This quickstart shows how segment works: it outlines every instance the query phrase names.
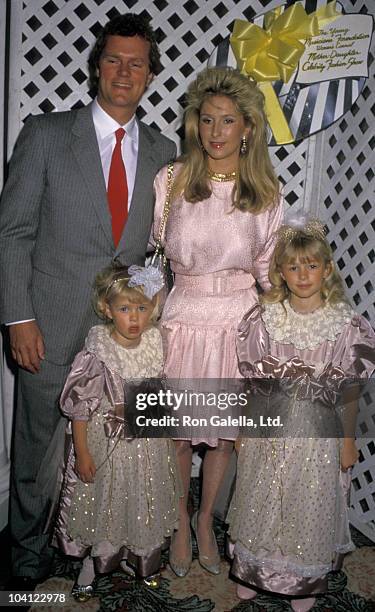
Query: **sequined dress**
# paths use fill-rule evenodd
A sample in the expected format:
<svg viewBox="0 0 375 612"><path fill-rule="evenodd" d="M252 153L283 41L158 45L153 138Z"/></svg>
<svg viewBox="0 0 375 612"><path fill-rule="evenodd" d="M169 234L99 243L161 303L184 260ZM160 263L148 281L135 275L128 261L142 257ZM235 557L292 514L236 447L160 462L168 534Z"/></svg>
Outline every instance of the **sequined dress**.
<svg viewBox="0 0 375 612"><path fill-rule="evenodd" d="M212 195L202 202L190 203L180 196L172 202L165 233L165 252L175 276L175 284L164 306L161 322L161 328L166 356L165 373L170 379L231 379L239 376L235 346L235 333L239 322L249 306L257 301L256 279L263 288L268 288L268 268L274 245L274 233L281 223L282 213L282 201L257 215L241 211L232 207L233 182L211 182ZM156 196L154 234L156 239L164 206L167 184L167 170L163 167L156 176L154 186ZM205 442L215 446L218 442L214 438L200 437L198 431L192 443ZM175 164L175 173L179 172L179 164Z"/></svg>
<svg viewBox="0 0 375 612"><path fill-rule="evenodd" d="M236 488L227 517L231 541L235 543L232 570L235 576L247 583L263 589L288 595L303 595L327 591L326 577L329 571L339 568L343 554L353 549L347 515L347 494L351 476L340 471L340 440L334 437L324 438L310 430L311 437L243 438L238 460ZM336 395L340 386L350 380L365 379L375 374L375 338L373 330L365 319L355 314L349 306L343 303L322 308L310 314L297 313L285 302L286 313L281 304L271 304L253 307L244 317L238 329L237 348L241 373L248 378L278 378L289 393L288 381L292 381L299 394L289 397L289 410L300 410L294 428L307 421L314 423L314 417L319 406L331 412L336 411L330 402Z"/></svg>
<svg viewBox="0 0 375 612"><path fill-rule="evenodd" d="M107 437L105 430L114 403L119 404L123 398L123 379L141 379L158 376L162 368L162 347L160 333L155 327L145 331L138 346L131 349L124 348L112 339L107 326L101 325L91 328L85 343L85 349L76 356L62 394L61 405L64 414L70 419L88 420L87 436L89 449L97 470L93 483L84 483L74 475L74 450L71 446L65 472L53 542L60 547L65 554L82 557L90 553L93 557L98 572L106 572L116 568L121 559L127 558L136 568L140 574L146 576L155 571L155 561L177 524L178 490L173 443L167 439L125 439L118 436Z"/></svg>

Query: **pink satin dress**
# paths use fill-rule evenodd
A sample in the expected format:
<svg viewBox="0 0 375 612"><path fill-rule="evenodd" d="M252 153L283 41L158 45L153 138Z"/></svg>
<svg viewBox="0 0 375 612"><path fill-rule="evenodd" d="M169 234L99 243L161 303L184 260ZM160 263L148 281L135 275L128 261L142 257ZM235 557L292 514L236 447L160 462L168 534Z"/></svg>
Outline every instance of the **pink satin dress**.
<svg viewBox="0 0 375 612"><path fill-rule="evenodd" d="M92 483L83 483L74 472L75 456L73 444L67 445L69 449L52 543L59 547L65 554L79 557L92 556L98 573L114 571L122 559L128 559L140 576L147 576L156 571L162 549L178 524L179 481L175 461L175 449L172 440L157 438L130 438L126 428L126 407L124 401L124 385L127 380L140 380L159 376L162 366L162 345L160 333L155 327L143 332L140 344L133 348L125 348L111 338L109 326L99 325L91 328L82 351L76 356L62 393L61 406L63 413L71 420L87 420L87 445L97 470Z"/></svg>
<svg viewBox="0 0 375 612"><path fill-rule="evenodd" d="M274 206L257 215L241 211L232 207L233 182L212 182L212 195L204 201L189 204L182 196L172 202L164 238L165 252L175 276L175 284L165 303L161 321L165 358L165 375L171 379L231 379L239 377L235 345L235 334L239 321L251 305L257 302L256 280L264 288L268 288L268 268L275 242L275 232L281 223L283 209L281 200ZM167 168L162 168L155 178L154 187L156 197L154 229L154 236L157 236L165 200L167 183ZM192 436L193 444L204 442L214 446L218 443L215 437L200 436L197 430ZM174 170L178 173L178 163Z"/></svg>
<svg viewBox="0 0 375 612"><path fill-rule="evenodd" d="M281 304L268 304L263 308L256 305L246 314L239 327L237 342L239 365L242 374L260 389L267 377L277 382L276 412L285 401L284 427L279 437L243 437L237 463L237 480L227 519L231 539L234 544L233 574L246 583L262 589L293 596L300 596L326 592L328 571L340 568L344 554L354 549L350 534L347 509L350 473L340 471L340 439L336 438L330 426L333 415L342 416L340 390L350 382L360 387L375 374L375 335L369 323L344 303L325 307L309 314L297 313L285 302L285 310ZM249 413L255 412L255 397L250 400Z"/></svg>

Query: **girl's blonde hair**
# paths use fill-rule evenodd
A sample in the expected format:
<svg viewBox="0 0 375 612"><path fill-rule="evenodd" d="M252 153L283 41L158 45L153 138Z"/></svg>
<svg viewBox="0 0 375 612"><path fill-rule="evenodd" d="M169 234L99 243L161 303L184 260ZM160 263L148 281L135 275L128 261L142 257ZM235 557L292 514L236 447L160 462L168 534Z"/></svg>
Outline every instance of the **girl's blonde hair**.
<svg viewBox="0 0 375 612"><path fill-rule="evenodd" d="M185 115L185 152L181 159L183 166L175 180L172 192L172 199L182 194L188 202L198 202L210 197L211 191L207 173L208 169L207 156L203 149L199 135L200 110L204 101L211 96L226 96L231 99L239 113L244 117L245 125L251 128L246 153L239 156L239 171L232 194L233 206L241 210L257 213L276 203L279 195L279 184L271 163L267 147L266 130L267 124L264 109L264 96L255 83L235 69L226 67L217 67L204 69L188 88Z"/></svg>
<svg viewBox="0 0 375 612"><path fill-rule="evenodd" d="M107 324L111 324L112 320L106 315L106 306L111 304L116 297L121 296L127 299L130 303L137 304L147 302L153 305L153 311L149 322L156 323L159 313L159 298L157 294L151 299L145 295L144 290L142 286L129 287L128 283L131 277L126 266L112 265L97 274L94 284L94 288L93 305L96 313Z"/></svg>
<svg viewBox="0 0 375 612"><path fill-rule="evenodd" d="M269 266L269 278L272 288L261 296L261 302L271 303L282 302L290 297L290 290L281 275L281 269L284 264L291 264L298 258L302 263L316 260L322 262L324 266L329 266L330 271L327 277L322 281L321 296L324 303L335 304L339 302L348 302L341 278L334 263L332 249L321 231L311 232L305 228L300 229L283 226L279 230L279 237Z"/></svg>

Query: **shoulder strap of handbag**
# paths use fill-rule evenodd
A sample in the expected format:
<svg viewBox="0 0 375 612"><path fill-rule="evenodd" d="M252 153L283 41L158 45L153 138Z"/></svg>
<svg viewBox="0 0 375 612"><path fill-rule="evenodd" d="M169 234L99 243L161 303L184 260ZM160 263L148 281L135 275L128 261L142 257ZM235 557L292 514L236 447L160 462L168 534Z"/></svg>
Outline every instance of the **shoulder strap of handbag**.
<svg viewBox="0 0 375 612"><path fill-rule="evenodd" d="M167 191L163 211L161 222L160 224L158 237L156 243L156 247L155 252L160 251L162 247L162 239L168 217L170 209L170 199L172 188L173 182L174 162L169 162L167 169Z"/></svg>

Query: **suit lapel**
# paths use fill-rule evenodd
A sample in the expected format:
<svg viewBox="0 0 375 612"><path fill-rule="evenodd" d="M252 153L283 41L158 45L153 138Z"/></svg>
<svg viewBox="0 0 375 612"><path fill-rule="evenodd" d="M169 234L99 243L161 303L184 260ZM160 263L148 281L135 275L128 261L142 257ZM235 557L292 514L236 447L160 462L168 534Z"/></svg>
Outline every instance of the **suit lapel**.
<svg viewBox="0 0 375 612"><path fill-rule="evenodd" d="M106 188L102 168L99 150L94 126L92 116L91 104L78 110L72 130L72 150L82 174L82 178L85 183L97 215L105 233L109 241L113 244L111 221L108 208Z"/></svg>

